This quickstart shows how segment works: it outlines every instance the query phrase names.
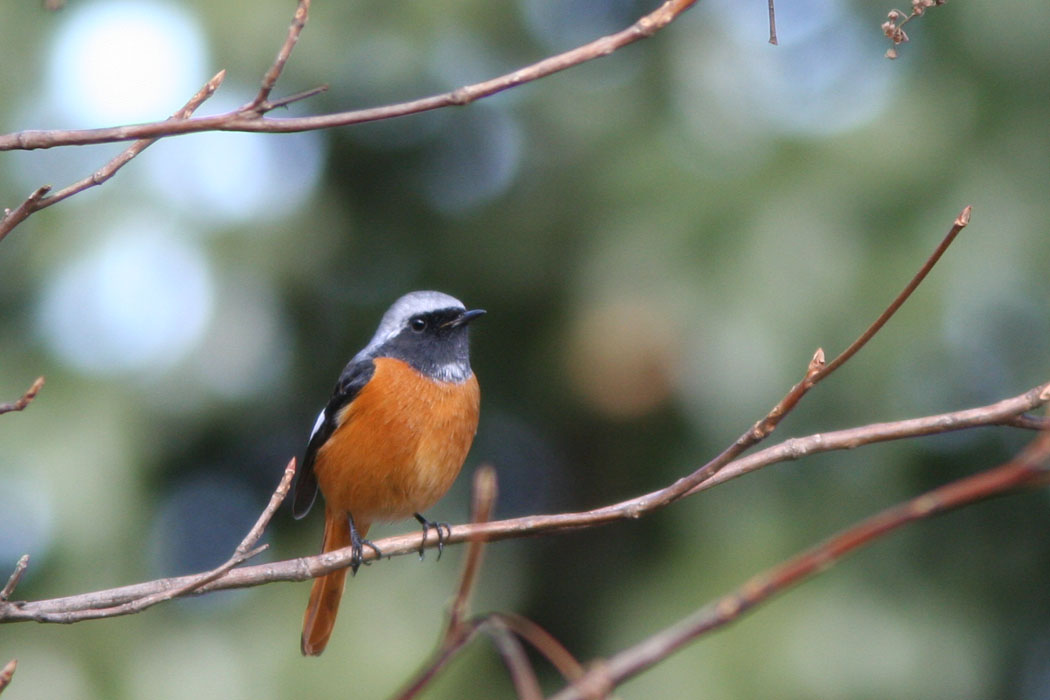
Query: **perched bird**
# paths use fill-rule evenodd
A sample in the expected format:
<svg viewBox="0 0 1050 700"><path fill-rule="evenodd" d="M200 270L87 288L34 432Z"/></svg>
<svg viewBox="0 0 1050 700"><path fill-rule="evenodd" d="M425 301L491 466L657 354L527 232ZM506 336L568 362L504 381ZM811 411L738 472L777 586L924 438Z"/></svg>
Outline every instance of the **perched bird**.
<svg viewBox="0 0 1050 700"><path fill-rule="evenodd" d="M458 475L476 433L480 402L479 385L469 363L468 323L486 312L466 309L458 299L436 291L416 291L399 298L384 315L373 338L345 367L326 406L316 420L294 488L293 513L297 519L307 515L319 489L325 500L325 524L321 553L352 546L351 567L356 574L365 546L378 550L365 538L372 522L400 520L412 515L423 525L424 540L429 529L436 528L440 547L447 527L427 521L421 513L444 495ZM346 577L345 567L315 579L304 618L300 649L304 655L320 655L332 632Z"/></svg>

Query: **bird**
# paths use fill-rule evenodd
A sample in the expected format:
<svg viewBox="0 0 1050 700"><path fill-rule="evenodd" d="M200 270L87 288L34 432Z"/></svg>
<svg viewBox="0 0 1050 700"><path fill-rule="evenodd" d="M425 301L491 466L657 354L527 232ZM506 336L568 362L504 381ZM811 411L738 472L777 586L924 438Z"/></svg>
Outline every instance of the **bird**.
<svg viewBox="0 0 1050 700"><path fill-rule="evenodd" d="M366 546L382 554L366 537L372 523L394 521L413 516L422 524L424 543L430 528L438 530L439 557L448 525L430 522L421 514L446 494L460 471L476 434L480 408L480 388L469 361L469 323L485 313L482 309L468 310L458 299L437 291L414 291L401 297L385 312L371 341L343 368L330 399L315 422L293 490L293 516L300 520L310 511L319 490L323 496L325 515L322 553L350 546L352 550L350 569L356 574ZM342 568L314 579L303 623L300 652L305 656L321 655L331 637L348 569Z"/></svg>

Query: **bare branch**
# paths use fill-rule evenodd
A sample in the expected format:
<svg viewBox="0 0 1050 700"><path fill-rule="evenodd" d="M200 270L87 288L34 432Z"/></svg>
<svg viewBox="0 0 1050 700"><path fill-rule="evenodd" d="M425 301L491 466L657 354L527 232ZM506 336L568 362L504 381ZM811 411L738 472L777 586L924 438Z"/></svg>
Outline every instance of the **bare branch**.
<svg viewBox="0 0 1050 700"><path fill-rule="evenodd" d="M493 639L496 646L510 674L518 698L522 700L542 700L543 696L536 674L520 642L498 619L490 619L485 629Z"/></svg>
<svg viewBox="0 0 1050 700"><path fill-rule="evenodd" d="M574 656L554 637L544 629L532 621L514 613L499 612L486 615L488 620L498 621L502 625L526 641L549 661L567 681L573 681L580 678L584 675L584 668Z"/></svg>
<svg viewBox="0 0 1050 700"><path fill-rule="evenodd" d="M1016 397L986 406L924 418L888 423L795 439L770 449L782 449L775 461L797 459L800 444L809 454L850 448L859 444L946 432L972 427L998 425L1050 402L1050 383L1044 383ZM666 493L679 490L684 478L667 487L635 498L589 511L533 516L452 527L445 544L464 542L480 536L490 541L538 535L600 525L620 520L637 518L669 503ZM100 591L41 601L0 602L0 622L68 622L74 612L116 607L158 592L185 586L197 580L199 576L185 576L152 581ZM352 555L349 548L322 554L253 566L236 567L213 581L193 590L193 594L260 585L276 581L303 581L349 565ZM420 532L386 538L376 543L385 557L417 553L422 544ZM767 465L741 460L743 466L739 472L728 466L719 479L725 480ZM772 458L773 454L757 453L747 459L763 461ZM127 614L121 607L105 616ZM364 553L364 560L376 559L370 550Z"/></svg>
<svg viewBox="0 0 1050 700"><path fill-rule="evenodd" d="M285 41L281 47L273 64L263 77L260 90L253 101L244 107L242 111L262 114L276 106L267 102L270 94L295 46L302 31L307 21L310 4L310 0L300 0L296 10Z"/></svg>
<svg viewBox="0 0 1050 700"><path fill-rule="evenodd" d="M885 58L896 59L898 55L897 47L901 44L910 41L903 29L904 25L915 18L923 15L927 9L945 4L946 0L911 0L912 11L907 16L902 12L896 9L890 10L887 16L887 20L881 27L883 34L893 42L893 46L886 51Z"/></svg>
<svg viewBox="0 0 1050 700"><path fill-rule="evenodd" d="M818 348L811 359L803 379L791 388L776 406L762 419L713 459L692 474L662 492L661 498L671 502L686 495L695 489L697 485L712 477L743 452L766 438L798 403L809 390L844 364L865 346L903 304L925 278L962 229L969 223L971 207L967 206L957 218L949 232L913 278L872 324L852 343L830 363L825 363L824 351Z"/></svg>
<svg viewBox="0 0 1050 700"><path fill-rule="evenodd" d="M5 601L10 598L25 572L28 566L29 558L29 554L23 554L18 561L14 570L6 584L0 592L0 601Z"/></svg>
<svg viewBox="0 0 1050 700"><path fill-rule="evenodd" d="M1023 395L978 408L886 423L877 423L864 426L791 439L734 461L715 475L692 489L690 495L775 463L797 460L813 453L852 449L868 444L951 432L985 426L1008 425L1030 429L1050 426L1046 418L1029 417L1018 413L1018 407L1030 404L1038 406L1050 403L1050 383L1033 388Z"/></svg>
<svg viewBox="0 0 1050 700"><path fill-rule="evenodd" d="M469 538L469 544L455 598L449 608L449 617L445 632L436 652L411 681L407 683L397 697L400 700L408 700L418 695L436 676L474 637L481 627L480 620L466 620L470 595L477 578L486 539L482 534ZM491 465L483 465L474 474L472 497L471 522L475 524L489 522L498 492L496 474Z"/></svg>
<svg viewBox="0 0 1050 700"><path fill-rule="evenodd" d="M20 398L13 402L9 403L0 404L0 414L24 410L35 398L45 383L44 377L40 375L31 386Z"/></svg>
<svg viewBox="0 0 1050 700"><path fill-rule="evenodd" d="M503 91L553 74L583 63L606 56L623 47L653 35L676 19L680 14L695 4L696 0L667 0L654 11L642 17L626 29L489 80L461 87L446 93L390 105L307 117L267 118L260 113L265 105L259 103L253 111L238 110L222 114L176 121L167 121L107 128L80 130L31 130L0 135L0 150L30 150L63 146L96 144L144 138L155 138L206 131L227 131L285 133L329 128L398 117L453 106L462 106Z"/></svg>
<svg viewBox="0 0 1050 700"><path fill-rule="evenodd" d="M1009 419L1005 420L1000 424L1031 430L1050 430L1050 417L1045 416L1041 417L1026 415L1020 415Z"/></svg>
<svg viewBox="0 0 1050 700"><path fill-rule="evenodd" d="M987 499L1023 489L1044 486L1050 483L1050 432L1044 432L1014 460L995 468L955 481L879 513L843 531L822 543L749 580L733 592L707 605L688 617L603 662L579 681L555 695L555 700L582 700L596 696L590 690L596 682L603 688L610 688L658 663L698 637L733 622L750 609L806 579L826 571L843 557L881 538L907 524Z"/></svg>
<svg viewBox="0 0 1050 700"><path fill-rule="evenodd" d="M769 43L773 45L778 45L776 30L775 11L774 0L768 0L769 30Z"/></svg>
<svg viewBox="0 0 1050 700"><path fill-rule="evenodd" d="M467 615L470 596L477 579L486 540L482 534L469 539L468 549L455 598L449 609L449 618L442 646L449 645L459 634L459 629ZM471 523L489 523L498 491L495 469L489 465L483 465L474 474Z"/></svg>
<svg viewBox="0 0 1050 700"><path fill-rule="evenodd" d="M264 551L269 545L256 546L270 520L289 491L296 467L296 461L293 457L287 465L282 478L266 507L254 525L227 561L211 571L178 579L167 579L162 585L147 593L116 604L103 607L88 607L63 611L52 616L49 621L67 623L136 613L163 602L195 592L229 573L234 567Z"/></svg>
<svg viewBox="0 0 1050 700"><path fill-rule="evenodd" d="M149 146L156 142L158 138L146 138L138 140L93 174L64 188L50 196L46 196L51 189L50 185L42 186L28 197L19 207L12 211L8 210L0 220L0 241L19 224L35 212L55 204L92 187L99 186L114 176L116 172ZM182 121L190 117L194 111L216 91L225 77L225 69L210 79L192 98L165 123Z"/></svg>
<svg viewBox="0 0 1050 700"><path fill-rule="evenodd" d="M0 692L1 694L10 683L17 666L17 659L11 659L0 671Z"/></svg>
<svg viewBox="0 0 1050 700"><path fill-rule="evenodd" d="M953 223L952 227L938 246L911 280L886 309L871 325L866 331L834 360L816 374L813 379L813 384L834 371L854 355L881 329L917 288L940 259L958 235L969 223L973 206L967 205Z"/></svg>

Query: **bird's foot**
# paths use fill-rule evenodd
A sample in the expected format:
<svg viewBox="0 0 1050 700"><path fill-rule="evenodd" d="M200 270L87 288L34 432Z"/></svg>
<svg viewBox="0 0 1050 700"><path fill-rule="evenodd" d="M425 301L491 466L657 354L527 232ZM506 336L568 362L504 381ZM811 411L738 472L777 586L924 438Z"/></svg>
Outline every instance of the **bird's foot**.
<svg viewBox="0 0 1050 700"><path fill-rule="evenodd" d="M447 523L441 523L427 520L421 513L415 513L414 517L422 525L423 535L418 553L421 561L424 557L425 545L430 529L436 530L438 540L437 543L438 554L437 559L440 560L445 542L451 535L451 526Z"/></svg>
<svg viewBox="0 0 1050 700"><path fill-rule="evenodd" d="M370 565L371 562L367 562L363 561L364 551L364 547L368 547L374 551L377 559L382 558L382 552L372 541L361 537L358 532L351 517L350 521L351 541L351 557L350 566L352 574L356 575L357 571L361 564Z"/></svg>

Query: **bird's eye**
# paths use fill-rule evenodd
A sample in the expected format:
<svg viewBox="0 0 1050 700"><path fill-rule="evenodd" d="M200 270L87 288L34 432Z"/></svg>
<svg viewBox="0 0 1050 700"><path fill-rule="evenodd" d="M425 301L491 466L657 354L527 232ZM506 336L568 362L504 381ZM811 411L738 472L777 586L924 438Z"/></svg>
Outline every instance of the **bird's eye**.
<svg viewBox="0 0 1050 700"><path fill-rule="evenodd" d="M420 317L417 317L410 320L410 328L415 332L419 333L426 329L427 325L426 320Z"/></svg>

